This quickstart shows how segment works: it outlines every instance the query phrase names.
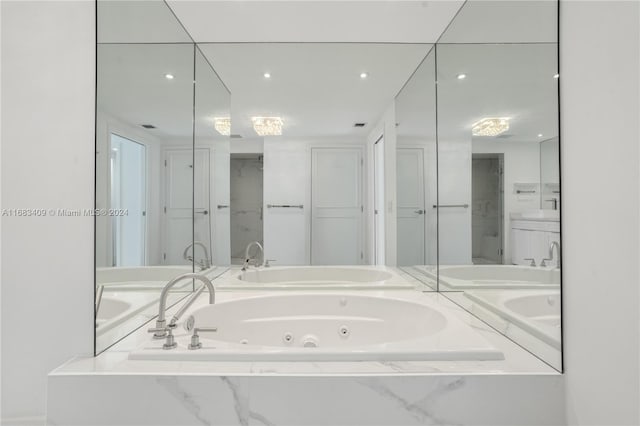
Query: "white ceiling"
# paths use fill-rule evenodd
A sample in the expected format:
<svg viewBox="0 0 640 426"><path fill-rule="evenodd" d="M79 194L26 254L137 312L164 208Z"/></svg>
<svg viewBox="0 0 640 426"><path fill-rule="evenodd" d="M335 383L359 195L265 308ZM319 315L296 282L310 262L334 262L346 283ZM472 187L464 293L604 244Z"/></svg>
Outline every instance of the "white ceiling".
<svg viewBox="0 0 640 426"><path fill-rule="evenodd" d="M557 42L557 1L551 0L468 0L438 42L443 43L512 43Z"/></svg>
<svg viewBox="0 0 640 426"><path fill-rule="evenodd" d="M438 141L442 142L464 140L498 140L510 142L539 142L558 135L558 80L553 78L557 68L557 57L556 46L549 44L521 44L485 45L468 44L464 45L438 45L437 50L438 68L437 101L438 105L437 118ZM399 140L408 142L436 140L436 114L435 55L430 54L410 81L397 98L396 108ZM498 137L472 137L471 128L475 122L488 117L510 117L510 129ZM457 76L462 73L466 74L466 78L460 81Z"/></svg>
<svg viewBox="0 0 640 426"><path fill-rule="evenodd" d="M375 42L434 43L442 33L464 2L460 0L432 1L312 1L306 0L284 1L266 1L168 0L168 4L196 42Z"/></svg>
<svg viewBox="0 0 640 426"><path fill-rule="evenodd" d="M257 137L249 119L253 116L279 116L284 120L283 136L299 137L365 136L387 108L391 105L395 96L431 48L431 45L391 44L252 44L204 44L199 46L232 93L232 132L246 137ZM354 128L356 122L368 123L365 128ZM369 73L366 79L359 78L362 72ZM272 78L264 79L264 72L269 72Z"/></svg>
<svg viewBox="0 0 640 426"><path fill-rule="evenodd" d="M193 46L188 44L100 44L97 49L98 61L98 108L133 126L139 126L143 124L151 124L157 126L149 133L165 139L191 137L193 130L192 114L193 104L193 81L194 69ZM171 81L164 78L167 73L173 74L175 78Z"/></svg>
<svg viewBox="0 0 640 426"><path fill-rule="evenodd" d="M365 136L432 46L428 44L349 44L349 43L203 43L201 49L232 93L233 132L248 138L256 137L250 122L251 115L283 116L285 136ZM557 135L557 81L552 78L557 69L555 45L440 45L438 50L439 110L440 139L469 137L471 123L488 116L512 116L512 129L506 133L513 136L503 140L536 141L540 132L544 137ZM193 45L99 45L99 107L133 125L149 123L159 127L151 132L163 138L191 138L193 123L191 121L192 94L193 94ZM441 2L428 2L426 7L418 8L417 2L194 2L177 0L170 2L189 31L202 41L232 25L238 28L224 36L236 41L250 23L256 24L245 38L257 37L271 28L291 38L301 22L310 27L297 35L298 39L330 34L343 41L348 39L340 11L351 12L351 26L372 40L370 22L380 22L384 10L392 17L401 13L409 21L391 26L397 30L403 23L414 22L409 19L410 12L420 15L419 20L444 19L446 13L438 6ZM443 38L447 40L466 40L470 33L466 29L474 25L487 31L479 31L480 36L493 34L486 27L486 20L496 25L518 10L546 17L538 35L547 34L551 2L490 2L509 3L499 7L501 18L491 21L487 11L477 3L489 2L468 1ZM196 131L198 135L216 136L212 131L212 117L228 114L228 93L209 68L207 62L198 57L198 96L196 100ZM412 107L400 106L404 113L398 131L435 133L435 86L427 82L433 77L433 61L428 59L428 70L421 72L421 88L402 102L414 102ZM179 28L169 25L169 16L158 9L158 1L130 3L127 18L120 21L131 24L144 15L166 23L167 33L178 38L183 36ZM241 19L233 13L250 10L264 13L258 26L253 15ZM299 20L288 20L286 25L278 19L293 10L305 10ZM204 26L205 17L225 16L217 25ZM314 10L322 25L310 22L311 17L304 14ZM323 14L331 12L341 17L323 21ZM358 130L352 126L356 122L366 122L369 126ZM469 78L459 81L454 76L463 71ZM115 8L105 16L115 23ZM378 36L389 41L388 28ZM164 74L170 72L177 77L166 81ZM531 25L522 32L532 38ZM262 76L266 70L273 75L268 81ZM365 81L358 77L364 71L370 74ZM223 7L235 11L229 14L221 13ZM431 16L421 15L422 9L430 10ZM504 36L515 28L507 24ZM407 119L407 111L413 108L413 118ZM425 99L434 99L430 104L420 105ZM149 24L143 19L140 21L141 28ZM438 24L442 31L448 22Z"/></svg>

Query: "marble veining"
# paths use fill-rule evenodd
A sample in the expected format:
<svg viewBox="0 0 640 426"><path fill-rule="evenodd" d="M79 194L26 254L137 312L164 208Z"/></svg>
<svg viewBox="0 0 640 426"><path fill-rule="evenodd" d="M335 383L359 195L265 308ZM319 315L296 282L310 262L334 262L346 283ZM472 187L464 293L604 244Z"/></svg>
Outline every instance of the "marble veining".
<svg viewBox="0 0 640 426"><path fill-rule="evenodd" d="M370 389L385 398L393 401L422 424L437 425L455 425L460 424L439 417L435 414L431 406L434 401L448 393L452 392L464 386L465 380L461 377L448 381L439 381L434 390L430 391L424 396L416 401L412 402L393 391L380 380L372 378L367 378L357 379L356 382Z"/></svg>

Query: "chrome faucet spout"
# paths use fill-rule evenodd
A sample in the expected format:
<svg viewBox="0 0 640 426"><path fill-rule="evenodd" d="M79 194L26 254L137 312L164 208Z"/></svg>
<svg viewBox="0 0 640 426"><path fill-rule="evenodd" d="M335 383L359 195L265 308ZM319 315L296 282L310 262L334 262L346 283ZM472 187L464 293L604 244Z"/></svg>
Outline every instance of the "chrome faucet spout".
<svg viewBox="0 0 640 426"><path fill-rule="evenodd" d="M207 269L211 267L210 259L208 250L206 246L203 242L199 241L195 241L188 245L185 249L183 253L183 258L186 260L193 261L195 258L195 246L199 246L203 248L205 258L203 260L202 264L199 263L203 269ZM189 256L188 253L189 249L193 247L194 251L192 256Z"/></svg>
<svg viewBox="0 0 640 426"><path fill-rule="evenodd" d="M264 265L265 259L263 246L257 241L253 241L247 245L245 252L245 259L242 270L245 271L248 269L251 259L250 255L250 251L254 246L258 247L259 253L261 257L261 261L259 264L257 261L257 255L254 263L256 267Z"/></svg>
<svg viewBox="0 0 640 426"><path fill-rule="evenodd" d="M549 246L549 249L548 258L542 260L541 266L545 267L547 261L553 261L554 259L553 252L555 246L556 249L556 268L559 269L561 268L561 259L560 246L558 242L556 241L552 241Z"/></svg>
<svg viewBox="0 0 640 426"><path fill-rule="evenodd" d="M158 316L156 322L156 329L164 328L166 323L165 314L167 297L171 288L181 281L187 279L195 279L202 282L209 292L209 304L215 304L215 289L211 281L203 275L194 273L187 273L174 278L165 285L160 295ZM166 331L159 331L153 336L160 339L166 335ZM192 303L196 299L193 298L188 301Z"/></svg>

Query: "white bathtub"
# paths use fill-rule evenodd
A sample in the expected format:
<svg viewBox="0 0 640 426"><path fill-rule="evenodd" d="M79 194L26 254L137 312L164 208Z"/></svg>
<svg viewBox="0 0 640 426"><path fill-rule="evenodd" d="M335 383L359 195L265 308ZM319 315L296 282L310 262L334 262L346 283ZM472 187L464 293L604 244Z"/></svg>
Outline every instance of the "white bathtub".
<svg viewBox="0 0 640 426"><path fill-rule="evenodd" d="M496 314L511 323L516 325L527 332L558 350L561 348L561 315L560 290L483 290L466 292L465 296L484 308Z"/></svg>
<svg viewBox="0 0 640 426"><path fill-rule="evenodd" d="M185 361L329 361L454 360L502 360L504 356L473 329L437 303L439 295L403 291L400 297L378 297L345 292L311 292L249 297L197 308L187 316L185 322L194 321L196 327L217 327L217 333L201 333L202 350L187 350L191 335L182 328L177 329L176 338L178 349L162 350L162 340L150 341L138 350L131 353L128 358Z"/></svg>
<svg viewBox="0 0 640 426"><path fill-rule="evenodd" d="M98 285L103 285L107 288L122 290L130 290L135 291L149 289L160 289L170 280L178 276L192 271L192 265L175 265L171 266L154 266L132 267L102 267L96 268L96 281ZM185 288L192 285L191 280L185 280L175 285L174 289Z"/></svg>
<svg viewBox="0 0 640 426"><path fill-rule="evenodd" d="M523 289L548 288L558 287L560 283L560 269L512 265L446 265L440 267L439 274L440 290L493 289L500 289L519 288ZM432 266L416 266L419 271L432 279L436 279L436 268Z"/></svg>
<svg viewBox="0 0 640 426"><path fill-rule="evenodd" d="M241 271L235 267L217 281L224 287L228 286L237 289L317 289L321 288L330 289L346 289L415 288L416 282L403 272L390 267L366 266L289 266L285 267L271 267Z"/></svg>

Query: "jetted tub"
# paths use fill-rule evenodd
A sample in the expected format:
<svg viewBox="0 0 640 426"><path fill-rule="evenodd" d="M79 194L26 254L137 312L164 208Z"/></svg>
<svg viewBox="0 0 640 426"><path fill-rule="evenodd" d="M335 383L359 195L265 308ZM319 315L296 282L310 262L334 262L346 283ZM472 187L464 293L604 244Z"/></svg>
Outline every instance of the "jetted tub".
<svg viewBox="0 0 640 426"><path fill-rule="evenodd" d="M556 349L561 349L561 339L560 290L482 290L466 292L465 296L474 302L517 326Z"/></svg>
<svg viewBox="0 0 640 426"><path fill-rule="evenodd" d="M505 356L472 328L438 303L438 295L428 295L418 292L395 292L404 294L399 298L372 296L349 293L306 292L242 298L213 305L204 305L187 315L182 327L175 330L178 349L162 350L163 340L151 340L138 350L130 353L129 359L192 361L328 361L453 360L502 360ZM217 327L217 332L200 332L201 349L189 350L190 332L184 332L184 324L199 327Z"/></svg>
<svg viewBox="0 0 640 426"><path fill-rule="evenodd" d="M96 281L98 285L102 285L106 288L122 290L133 290L158 289L163 288L166 283L177 276L187 273L192 272L192 265L174 265L172 266L154 266L132 267L102 267L96 268ZM189 279L182 282L177 283L174 289L184 288L193 285Z"/></svg>
<svg viewBox="0 0 640 426"><path fill-rule="evenodd" d="M388 267L368 266L290 266L286 267L265 267L258 269L250 269L246 271L231 270L226 277L219 281L223 287L227 285L236 289L244 288L253 289L307 289L311 288L316 289L322 288L329 289L367 289L392 288L404 288L411 289L415 288L415 282L409 281L406 275Z"/></svg>
<svg viewBox="0 0 640 426"><path fill-rule="evenodd" d="M560 270L553 268L532 267L516 265L446 265L440 267L439 274L440 290L490 289L506 289L513 288L528 289L558 287L560 283ZM436 279L436 268L431 266L426 267L416 266L419 271L432 279Z"/></svg>

